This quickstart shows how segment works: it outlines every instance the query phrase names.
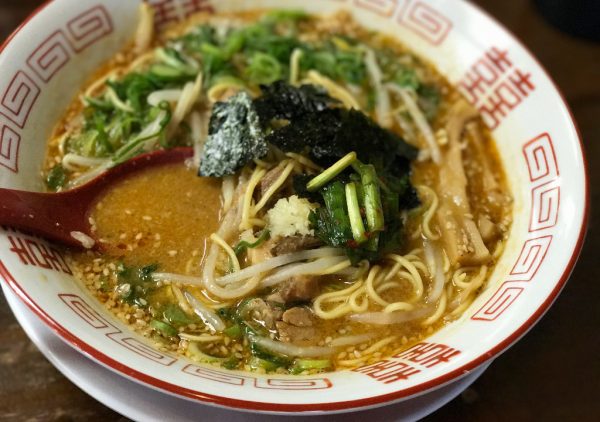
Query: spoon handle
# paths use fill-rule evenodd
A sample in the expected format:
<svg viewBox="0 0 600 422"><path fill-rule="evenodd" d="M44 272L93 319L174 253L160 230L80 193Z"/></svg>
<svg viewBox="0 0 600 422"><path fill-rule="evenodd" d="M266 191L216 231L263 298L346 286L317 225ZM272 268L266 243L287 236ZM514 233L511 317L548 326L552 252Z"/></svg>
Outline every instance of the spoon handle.
<svg viewBox="0 0 600 422"><path fill-rule="evenodd" d="M81 247L81 243L72 236L72 232L90 233L90 227L87 217L87 208L89 204L82 198L78 198L66 192L62 193L44 193L20 191L0 188L0 225L16 228L71 246Z"/></svg>

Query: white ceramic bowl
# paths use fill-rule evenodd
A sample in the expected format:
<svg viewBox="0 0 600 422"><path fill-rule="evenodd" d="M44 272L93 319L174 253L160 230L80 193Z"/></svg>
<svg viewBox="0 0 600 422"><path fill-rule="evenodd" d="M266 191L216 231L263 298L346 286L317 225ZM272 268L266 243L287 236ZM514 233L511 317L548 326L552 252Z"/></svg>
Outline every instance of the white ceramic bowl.
<svg viewBox="0 0 600 422"><path fill-rule="evenodd" d="M532 55L498 23L472 5L463 1L421 0L152 0L160 25L197 10L235 10L260 7L303 8L311 12L330 12L346 7L367 27L391 33L431 62L480 109L495 138L514 197L514 222L506 249L485 290L461 318L399 356L362 368L307 377L269 376L223 370L196 364L181 357L159 352L106 311L80 283L76 282L58 250L44 240L6 229L0 231L0 273L17 295L68 343L110 369L146 385L192 400L241 409L274 412L309 412L346 411L402 400L452 382L503 351L518 339L544 314L564 285L578 256L585 232L588 202L584 155L572 117L556 87ZM138 0L56 0L46 3L7 40L0 55L0 186L41 191L40 170L50 129L93 70L117 52L135 31Z"/></svg>

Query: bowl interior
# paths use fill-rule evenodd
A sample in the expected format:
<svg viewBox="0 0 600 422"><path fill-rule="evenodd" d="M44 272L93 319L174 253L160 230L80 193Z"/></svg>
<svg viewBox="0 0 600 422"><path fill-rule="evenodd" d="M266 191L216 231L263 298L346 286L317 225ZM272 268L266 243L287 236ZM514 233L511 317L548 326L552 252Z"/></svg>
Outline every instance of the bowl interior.
<svg viewBox="0 0 600 422"><path fill-rule="evenodd" d="M102 306L73 275L59 248L45 241L7 228L0 229L0 273L13 290L64 339L102 364L137 381L182 396L220 405L276 412L348 410L403 399L441 385L463 375L505 349L527 331L553 301L569 275L581 245L587 210L584 160L576 129L562 98L545 72L521 44L490 18L468 3L430 0L256 0L153 0L159 27L196 11L226 11L256 8L301 8L311 12L332 12L342 8L349 9L363 26L392 34L438 68L479 109L493 133L514 198L514 221L507 246L485 290L459 319L402 354L363 368L308 377L270 376L228 371L206 366L155 349L147 340L131 331ZM123 46L134 32L139 1L105 0L101 1L54 0L27 21L3 48L0 63L0 187L30 190L42 190L40 174L47 138L53 126L89 75Z"/></svg>

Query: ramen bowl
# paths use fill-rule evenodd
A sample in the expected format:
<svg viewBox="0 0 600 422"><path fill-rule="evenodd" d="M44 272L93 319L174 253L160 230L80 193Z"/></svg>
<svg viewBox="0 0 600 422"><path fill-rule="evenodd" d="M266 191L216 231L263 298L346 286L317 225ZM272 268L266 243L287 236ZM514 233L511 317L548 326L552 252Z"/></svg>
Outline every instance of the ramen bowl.
<svg viewBox="0 0 600 422"><path fill-rule="evenodd" d="M483 291L462 316L424 340L391 357L354 369L307 376L266 375L216 368L156 349L147 339L131 330L100 303L74 275L60 248L42 239L7 228L0 229L0 274L12 290L67 343L109 369L149 387L195 401L243 410L279 413L343 412L406 400L459 379L507 349L539 320L559 294L575 264L585 233L588 203L584 156L574 122L558 90L532 55L499 24L469 3L426 0L257 0L253 1L153 0L157 26L167 25L199 11L214 12L261 8L288 8L323 14L347 8L363 26L393 35L434 66L478 109L494 137L514 199L514 221L503 254ZM51 129L82 85L97 68L113 56L133 37L140 1L103 0L99 1L53 0L40 7L4 44L0 56L0 181L2 187L35 191L44 189L40 174Z"/></svg>

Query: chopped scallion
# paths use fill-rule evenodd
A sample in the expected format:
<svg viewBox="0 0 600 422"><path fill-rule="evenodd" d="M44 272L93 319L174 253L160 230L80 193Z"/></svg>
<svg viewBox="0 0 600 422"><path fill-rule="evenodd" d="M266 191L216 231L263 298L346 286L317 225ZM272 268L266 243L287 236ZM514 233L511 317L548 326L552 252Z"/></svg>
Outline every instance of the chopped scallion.
<svg viewBox="0 0 600 422"><path fill-rule="evenodd" d="M348 213L354 239L358 244L365 242L367 239L358 201L356 185L353 181L345 185L346 200L348 209Z"/></svg>
<svg viewBox="0 0 600 422"><path fill-rule="evenodd" d="M354 151L349 153L343 157L316 177L309 181L307 185L307 190L312 193L322 187L338 175L349 166L356 161L357 157L356 151L355 153Z"/></svg>

